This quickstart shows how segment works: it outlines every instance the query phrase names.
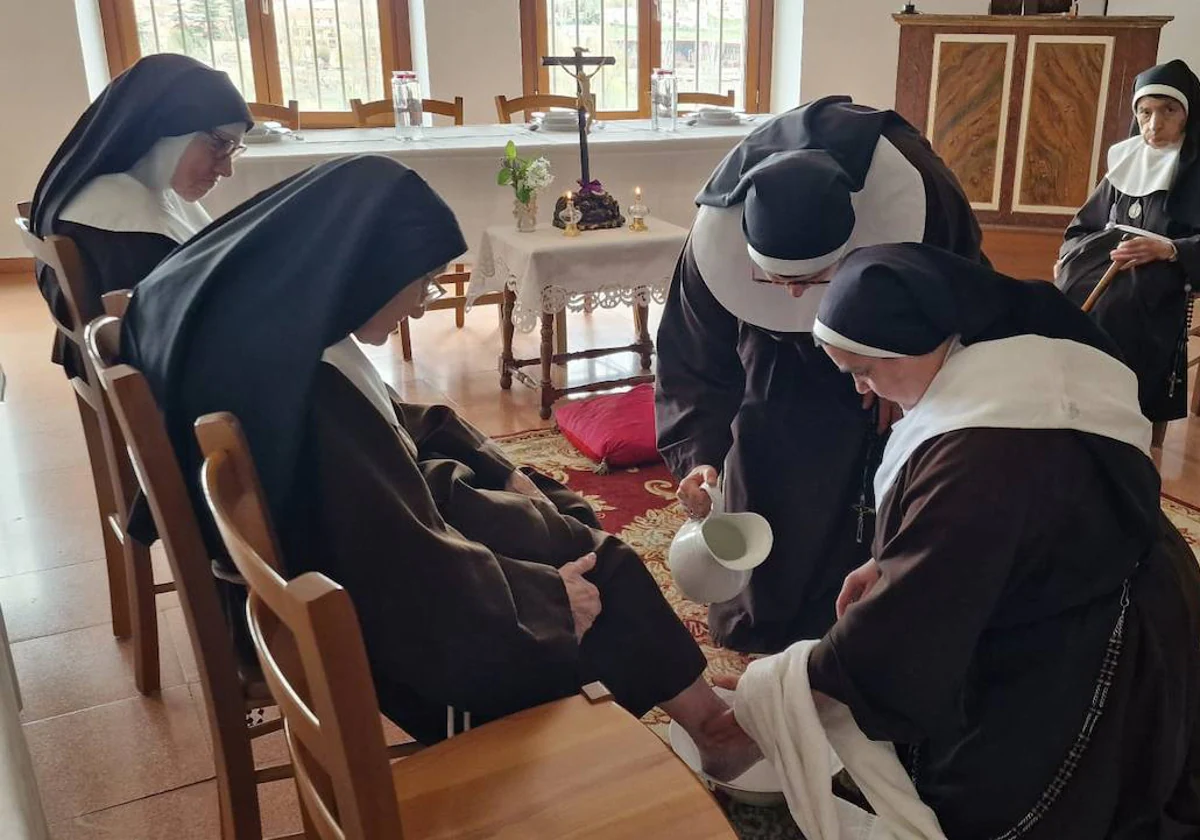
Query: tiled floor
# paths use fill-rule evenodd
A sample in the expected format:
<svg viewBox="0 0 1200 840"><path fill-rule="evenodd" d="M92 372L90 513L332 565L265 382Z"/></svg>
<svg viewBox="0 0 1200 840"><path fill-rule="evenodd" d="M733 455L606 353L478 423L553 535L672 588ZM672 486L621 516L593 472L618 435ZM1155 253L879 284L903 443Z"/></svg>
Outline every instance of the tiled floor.
<svg viewBox="0 0 1200 840"><path fill-rule="evenodd" d="M196 681L198 677L175 596L159 598L163 691L152 699L139 696L134 686L130 650L111 636L106 579L90 474L72 395L59 370L47 361L50 333L42 303L30 283L0 280L0 358L9 377L7 400L0 404L0 599L25 700L24 721L45 806L56 840L214 840L218 835L211 749ZM541 427L536 394L516 384L511 392L499 391L496 365L500 337L494 308L470 312L465 330L455 330L451 312L434 313L413 326L414 363L403 363L396 344L371 352L384 377L410 400L449 402L488 433L496 435ZM1200 423L1183 421L1170 428L1163 457L1164 490L1193 504L1200 503ZM629 311L570 316L571 346L626 343L632 329ZM291 782L278 782L264 790L264 825L271 835L300 829ZM564 374L569 381L629 375L637 364L633 355L572 364ZM284 757L279 739L256 748L260 762ZM518 336L520 354L536 353L535 339Z"/></svg>

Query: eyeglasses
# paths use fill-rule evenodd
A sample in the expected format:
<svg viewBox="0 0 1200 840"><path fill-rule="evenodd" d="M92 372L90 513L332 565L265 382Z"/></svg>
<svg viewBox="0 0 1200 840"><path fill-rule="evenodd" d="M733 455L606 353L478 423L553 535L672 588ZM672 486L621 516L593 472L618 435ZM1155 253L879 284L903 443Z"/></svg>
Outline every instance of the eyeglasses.
<svg viewBox="0 0 1200 840"><path fill-rule="evenodd" d="M795 277L777 278L761 274L752 267L750 278L753 282L763 284L780 286L789 288L794 287L824 285L830 284L832 278L829 272L823 271L813 275Z"/></svg>
<svg viewBox="0 0 1200 840"><path fill-rule="evenodd" d="M424 287L420 305L424 307L432 303L445 297L449 293L446 289L434 279L429 279Z"/></svg>
<svg viewBox="0 0 1200 840"><path fill-rule="evenodd" d="M227 137L215 131L210 131L205 133L209 141L209 148L217 162L235 159L247 150L246 145L239 140Z"/></svg>

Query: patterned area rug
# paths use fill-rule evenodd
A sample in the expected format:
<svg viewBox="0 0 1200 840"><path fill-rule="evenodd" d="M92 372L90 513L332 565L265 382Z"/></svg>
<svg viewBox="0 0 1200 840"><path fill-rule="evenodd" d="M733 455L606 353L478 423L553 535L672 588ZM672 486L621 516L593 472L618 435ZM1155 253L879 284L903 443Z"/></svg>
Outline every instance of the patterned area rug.
<svg viewBox="0 0 1200 840"><path fill-rule="evenodd" d="M705 608L684 599L675 588L667 566L667 553L673 536L686 517L674 496L674 482L663 464L601 475L594 473L594 464L577 452L556 430L523 433L498 440L513 461L536 468L583 495L592 504L605 530L616 535L638 551L666 597L708 658L708 674L741 674L750 658L712 646L708 633ZM721 802L741 840L804 840L785 807L761 808L725 801ZM1163 509L1195 551L1200 547L1200 510L1164 496ZM669 719L658 709L644 717L644 722L664 739Z"/></svg>

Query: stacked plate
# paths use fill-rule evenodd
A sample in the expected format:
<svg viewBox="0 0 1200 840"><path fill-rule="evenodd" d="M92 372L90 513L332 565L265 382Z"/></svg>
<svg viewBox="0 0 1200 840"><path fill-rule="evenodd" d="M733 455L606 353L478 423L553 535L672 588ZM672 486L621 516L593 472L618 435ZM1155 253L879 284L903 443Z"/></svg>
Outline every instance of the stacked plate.
<svg viewBox="0 0 1200 840"><path fill-rule="evenodd" d="M278 122L272 121L258 122L243 136L243 142L247 144L262 144L278 142L291 133L293 133Z"/></svg>
<svg viewBox="0 0 1200 840"><path fill-rule="evenodd" d="M733 125L740 122L740 116L734 111L728 108L712 107L708 107L699 109L696 115L697 123L701 125Z"/></svg>
<svg viewBox="0 0 1200 840"><path fill-rule="evenodd" d="M541 121L542 128L549 131L576 131L578 127L578 116L576 111L564 109L552 109L544 115Z"/></svg>

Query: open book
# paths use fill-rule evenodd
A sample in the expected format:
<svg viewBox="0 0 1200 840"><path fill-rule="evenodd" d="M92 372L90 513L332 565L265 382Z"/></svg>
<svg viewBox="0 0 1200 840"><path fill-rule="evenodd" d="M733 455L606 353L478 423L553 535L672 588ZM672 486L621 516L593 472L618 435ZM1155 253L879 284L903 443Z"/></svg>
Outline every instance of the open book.
<svg viewBox="0 0 1200 840"><path fill-rule="evenodd" d="M1132 226L1130 225L1110 223L1107 228L1119 230L1131 236L1147 238L1170 244L1173 242L1169 237Z"/></svg>

